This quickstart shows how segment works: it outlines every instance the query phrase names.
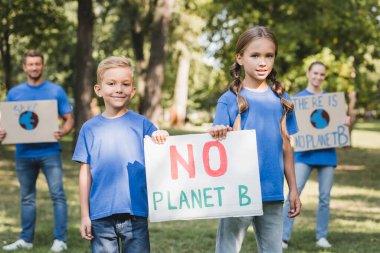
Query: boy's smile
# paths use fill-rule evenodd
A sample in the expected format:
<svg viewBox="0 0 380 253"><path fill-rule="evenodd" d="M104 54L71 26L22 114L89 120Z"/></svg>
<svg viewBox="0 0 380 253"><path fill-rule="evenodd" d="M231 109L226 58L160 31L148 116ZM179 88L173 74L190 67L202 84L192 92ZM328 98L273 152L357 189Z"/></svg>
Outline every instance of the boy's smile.
<svg viewBox="0 0 380 253"><path fill-rule="evenodd" d="M99 97L103 97L105 106L104 116L111 117L115 117L123 115L127 111L126 106L128 102L132 99L135 93L135 88L133 84L133 74L131 68L127 67L116 67L105 70L104 74L100 84L96 84L94 88L96 93Z"/></svg>

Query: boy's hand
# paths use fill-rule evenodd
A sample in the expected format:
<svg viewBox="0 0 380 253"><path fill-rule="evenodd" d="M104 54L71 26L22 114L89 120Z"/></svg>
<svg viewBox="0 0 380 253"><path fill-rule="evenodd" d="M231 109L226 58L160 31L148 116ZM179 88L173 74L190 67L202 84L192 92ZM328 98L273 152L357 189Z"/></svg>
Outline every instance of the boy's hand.
<svg viewBox="0 0 380 253"><path fill-rule="evenodd" d="M6 136L6 132L5 129L1 128L0 129L0 143L4 140Z"/></svg>
<svg viewBox="0 0 380 253"><path fill-rule="evenodd" d="M288 216L289 218L293 218L299 215L301 211L301 207L302 205L297 191L290 191L289 193L289 197L290 211L288 212Z"/></svg>
<svg viewBox="0 0 380 253"><path fill-rule="evenodd" d="M94 238L92 234L91 227L91 221L89 217L84 217L86 218L82 218L80 228L80 233L82 238L86 240L92 240Z"/></svg>
<svg viewBox="0 0 380 253"><path fill-rule="evenodd" d="M166 140L169 135L169 133L165 130L156 130L156 131L152 133L152 138L154 142L158 144L162 144L165 143Z"/></svg>
<svg viewBox="0 0 380 253"><path fill-rule="evenodd" d="M216 125L212 127L208 130L208 131L213 138L218 140L222 140L226 138L227 132L232 131L232 127L228 126L220 125Z"/></svg>

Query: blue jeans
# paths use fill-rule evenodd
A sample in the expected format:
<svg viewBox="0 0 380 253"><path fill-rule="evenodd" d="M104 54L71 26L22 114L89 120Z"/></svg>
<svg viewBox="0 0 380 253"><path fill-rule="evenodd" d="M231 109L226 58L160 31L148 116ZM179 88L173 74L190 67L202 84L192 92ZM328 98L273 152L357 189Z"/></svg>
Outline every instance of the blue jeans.
<svg viewBox="0 0 380 253"><path fill-rule="evenodd" d="M21 192L21 222L22 230L19 236L19 238L29 242L33 242L35 229L36 215L36 181L38 177L40 169L42 169L47 181L54 208L54 239L66 241L67 225L67 210L66 199L63 186L62 175L62 170L61 155L54 155L40 158L16 158L16 173L20 184Z"/></svg>
<svg viewBox="0 0 380 253"><path fill-rule="evenodd" d="M319 202L317 214L316 240L327 237L328 231L328 227L330 215L330 195L333 183L334 173L334 167L330 166L315 166L309 165L302 163L295 163L295 171L298 191L300 195L311 173L312 169L316 168L318 172L319 194ZM283 240L289 241L291 237L292 232L294 223L294 218L288 218L287 215L290 209L289 200L287 199L285 203L283 214L284 219L283 232Z"/></svg>
<svg viewBox="0 0 380 253"><path fill-rule="evenodd" d="M216 247L215 253L236 253L240 251L248 226L252 223L254 228L258 251L260 253L282 253L282 247L281 241L282 231L282 213L283 205L282 201L278 201L274 202L263 202L263 216L237 217L224 218L220 220L217 236Z"/></svg>
<svg viewBox="0 0 380 253"><path fill-rule="evenodd" d="M92 221L92 232L94 237L91 242L92 252L95 253L118 253L120 248L123 253L150 253L150 245L147 219L143 217L138 217L131 219L127 214L116 214L111 216L95 220Z"/></svg>

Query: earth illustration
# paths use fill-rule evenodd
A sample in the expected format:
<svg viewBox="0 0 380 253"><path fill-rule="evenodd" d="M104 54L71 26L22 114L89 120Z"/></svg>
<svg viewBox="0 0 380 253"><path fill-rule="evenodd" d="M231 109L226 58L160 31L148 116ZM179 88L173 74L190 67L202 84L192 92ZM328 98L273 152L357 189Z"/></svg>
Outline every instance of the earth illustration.
<svg viewBox="0 0 380 253"><path fill-rule="evenodd" d="M320 108L313 111L310 117L310 121L313 127L317 128L318 129L322 129L326 128L329 124L330 118L329 114L324 110Z"/></svg>
<svg viewBox="0 0 380 253"><path fill-rule="evenodd" d="M26 111L22 113L19 118L19 123L21 127L27 130L32 130L36 128L39 122L38 115L31 111Z"/></svg>

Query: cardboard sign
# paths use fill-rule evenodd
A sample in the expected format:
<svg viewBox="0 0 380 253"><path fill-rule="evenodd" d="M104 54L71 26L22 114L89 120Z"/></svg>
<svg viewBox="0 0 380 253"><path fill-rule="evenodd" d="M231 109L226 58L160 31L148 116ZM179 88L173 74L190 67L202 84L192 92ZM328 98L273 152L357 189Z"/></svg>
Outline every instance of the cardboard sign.
<svg viewBox="0 0 380 253"><path fill-rule="evenodd" d="M339 92L340 93L331 93L318 95L308 96L293 97L292 100L294 104L298 126L300 131L297 134L293 135L293 145L295 151L301 151L340 147L346 146L350 145L350 137L348 127L344 124L346 117L346 105L343 93Z"/></svg>
<svg viewBox="0 0 380 253"><path fill-rule="evenodd" d="M7 133L5 138L2 143L4 144L27 143L57 142L54 136L54 132L58 130L58 117L57 100L34 100L32 101L0 102L0 126L5 129Z"/></svg>
<svg viewBox="0 0 380 253"><path fill-rule="evenodd" d="M225 140L217 141L208 134L200 134L172 136L162 145L156 144L149 138L145 138L145 152L150 221L155 222L161 221L215 218L245 216L256 216L263 215L256 139L256 134L254 130L229 132Z"/></svg>

